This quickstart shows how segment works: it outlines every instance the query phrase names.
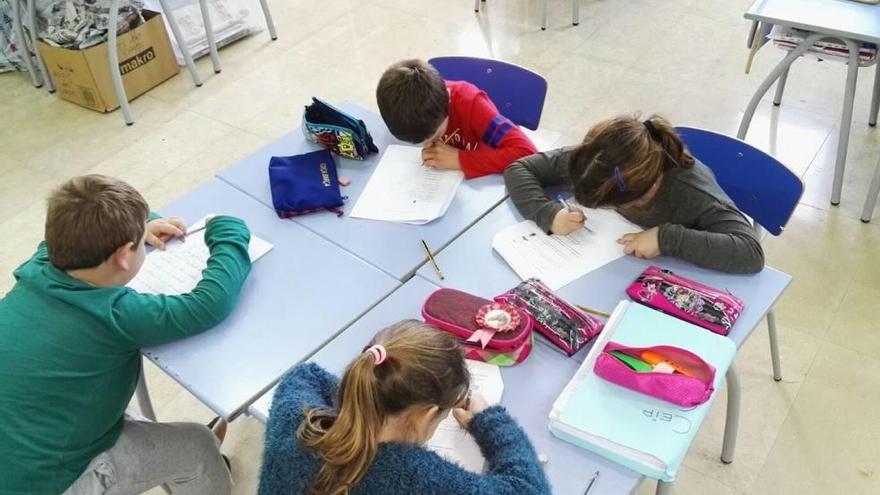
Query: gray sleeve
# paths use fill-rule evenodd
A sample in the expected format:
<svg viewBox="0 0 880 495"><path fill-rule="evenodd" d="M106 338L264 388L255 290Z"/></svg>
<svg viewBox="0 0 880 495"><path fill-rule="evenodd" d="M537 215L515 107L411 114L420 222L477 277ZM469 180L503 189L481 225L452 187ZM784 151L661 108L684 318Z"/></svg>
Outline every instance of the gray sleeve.
<svg viewBox="0 0 880 495"><path fill-rule="evenodd" d="M665 223L660 225L659 236L659 246L662 254L676 257L706 268L732 273L756 273L764 268L764 255L761 245L749 223L742 214L730 206L718 202L708 206L700 216L698 228L687 228L682 225Z"/></svg>
<svg viewBox="0 0 880 495"><path fill-rule="evenodd" d="M544 190L545 187L565 185L569 184L568 173L568 165L571 148L562 148L555 150L537 153L514 162L504 172L505 183L512 200L520 213L524 218L534 221L544 232L549 232L555 215L563 208L561 204L548 197Z"/></svg>

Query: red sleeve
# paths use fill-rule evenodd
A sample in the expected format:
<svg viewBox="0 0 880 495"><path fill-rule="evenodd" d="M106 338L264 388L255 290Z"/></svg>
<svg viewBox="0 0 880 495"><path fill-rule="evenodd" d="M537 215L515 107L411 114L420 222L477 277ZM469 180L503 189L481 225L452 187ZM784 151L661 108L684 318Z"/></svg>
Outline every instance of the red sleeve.
<svg viewBox="0 0 880 495"><path fill-rule="evenodd" d="M527 136L514 124L509 120L501 115L485 93L480 92L474 99L471 110L470 121L474 126L475 134L481 136L481 145L474 151L460 150L459 155L460 163L466 179L503 172L509 164L523 157L536 153L537 149Z"/></svg>

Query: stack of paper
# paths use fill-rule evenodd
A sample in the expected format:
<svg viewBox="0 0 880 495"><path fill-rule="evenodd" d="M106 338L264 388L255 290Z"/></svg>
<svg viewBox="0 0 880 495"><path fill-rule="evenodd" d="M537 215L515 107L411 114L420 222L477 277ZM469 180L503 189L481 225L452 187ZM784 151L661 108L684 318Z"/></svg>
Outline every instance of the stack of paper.
<svg viewBox="0 0 880 495"><path fill-rule="evenodd" d="M155 250L149 254L137 276L127 286L141 293L176 295L191 292L202 278L202 272L206 267L210 252L204 240L205 231L203 227L207 217L193 224L189 229L193 233L185 238L185 242L179 239L174 239L167 242L165 251ZM249 257L253 263L271 250L273 246L264 240L252 235L249 246Z"/></svg>
<svg viewBox="0 0 880 495"><path fill-rule="evenodd" d="M681 407L617 385L598 377L593 370L595 362L609 340L632 347L668 345L690 350L715 367L714 395L717 395L736 352L736 346L731 340L647 307L624 301L618 305L578 371L554 403L549 416L551 432L556 436L650 477L667 481L673 481L687 451L707 414L714 398L696 407Z"/></svg>
<svg viewBox="0 0 880 495"><path fill-rule="evenodd" d="M424 224L444 215L455 196L456 192L464 177L462 171L443 171L424 166L421 157L421 148L411 146L391 145L387 148L350 214L351 217L403 223Z"/></svg>
<svg viewBox="0 0 880 495"><path fill-rule="evenodd" d="M583 208L590 230L580 229L566 236L549 235L544 232L532 221L524 221L502 230L493 239L492 247L523 280L534 277L540 279L553 290L557 290L588 273L622 256L624 248L616 241L625 234L640 232L641 228L625 219L613 210Z"/></svg>
<svg viewBox="0 0 880 495"><path fill-rule="evenodd" d="M480 451L479 447L467 431L461 428L451 412L448 417L440 423L435 433L426 446L448 460L457 463L468 470L477 473L483 473L485 466L485 460ZM466 360L471 377L471 393L482 395L489 405L494 405L500 403L504 387L500 371L498 366L471 360Z"/></svg>

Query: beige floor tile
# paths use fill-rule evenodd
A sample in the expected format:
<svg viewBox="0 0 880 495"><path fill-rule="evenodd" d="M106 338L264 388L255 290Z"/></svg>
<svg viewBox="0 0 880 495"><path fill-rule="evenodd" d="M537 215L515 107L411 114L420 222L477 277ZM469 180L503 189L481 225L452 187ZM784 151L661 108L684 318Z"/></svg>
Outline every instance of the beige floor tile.
<svg viewBox="0 0 880 495"><path fill-rule="evenodd" d="M819 352L809 375L805 381L769 455L753 494L795 493L805 495L844 494L848 495L873 494L880 492L880 460L875 447L880 440L880 431L877 427L876 411L880 404L880 388L877 383L877 375L880 371L880 360L870 358L832 344L826 344Z"/></svg>
<svg viewBox="0 0 880 495"><path fill-rule="evenodd" d="M672 494L677 495L737 495L743 493L735 489L685 466L681 468L675 481L672 488ZM645 479L637 486L632 495L654 495L656 488L656 480Z"/></svg>

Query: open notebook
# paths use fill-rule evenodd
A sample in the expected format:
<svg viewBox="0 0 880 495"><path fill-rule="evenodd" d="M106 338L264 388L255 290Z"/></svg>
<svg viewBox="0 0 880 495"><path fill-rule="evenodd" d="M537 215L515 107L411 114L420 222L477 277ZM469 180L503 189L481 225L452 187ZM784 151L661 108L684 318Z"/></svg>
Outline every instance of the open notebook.
<svg viewBox="0 0 880 495"><path fill-rule="evenodd" d="M557 437L589 450L649 477L666 481L673 481L687 451L718 393L737 348L731 340L641 305L624 301L619 303L581 366L554 404L549 415L551 432ZM716 368L714 391L710 400L696 407L685 408L618 386L595 375L593 367L599 354L610 340L629 346L644 347L656 345L670 345L690 350Z"/></svg>
<svg viewBox="0 0 880 495"><path fill-rule="evenodd" d="M193 290L202 277L202 272L206 267L210 252L204 238L205 231L204 226L209 217L204 217L188 228L191 233L184 240L176 239L167 241L165 251L155 250L148 254L142 267L137 275L127 286L141 293L175 295L188 293ZM249 246L249 257L253 263L270 251L273 245L252 234Z"/></svg>

